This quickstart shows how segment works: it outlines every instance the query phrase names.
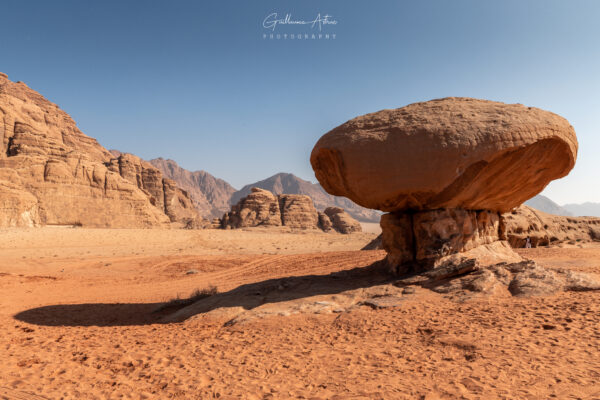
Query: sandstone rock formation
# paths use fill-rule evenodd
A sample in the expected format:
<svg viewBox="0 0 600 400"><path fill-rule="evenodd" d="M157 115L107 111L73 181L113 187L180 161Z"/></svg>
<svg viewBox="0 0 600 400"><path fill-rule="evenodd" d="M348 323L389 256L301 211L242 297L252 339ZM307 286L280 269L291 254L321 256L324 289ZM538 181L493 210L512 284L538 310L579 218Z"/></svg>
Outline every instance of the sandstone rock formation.
<svg viewBox="0 0 600 400"><path fill-rule="evenodd" d="M316 209L310 197L302 195L292 194L282 194L277 196L279 201L279 207L281 214L281 224L292 228L307 229L313 229L317 228L319 220Z"/></svg>
<svg viewBox="0 0 600 400"><path fill-rule="evenodd" d="M204 171L190 171L181 167L173 160L166 160L162 158L158 158L149 161L152 165L160 170L166 177L175 181L179 187L185 190L190 196L196 208L201 215L206 218L215 217L220 217L226 212L230 210L230 200L235 190L230 184L223 180L219 179Z"/></svg>
<svg viewBox="0 0 600 400"><path fill-rule="evenodd" d="M346 196L360 205L390 212L381 217L382 246L388 252L387 263L396 272L420 271L439 267L446 258L458 253L467 253L480 258L486 249L489 258L494 258L494 253L512 257L500 242L505 236L499 213L508 211L540 192L551 180L565 176L574 167L577 151L577 142L574 130L566 120L555 114L535 108L467 98L447 98L410 105L396 110L385 110L355 118L325 134L316 144L311 155L311 164L320 183L330 194Z"/></svg>
<svg viewBox="0 0 600 400"><path fill-rule="evenodd" d="M304 180L290 173L279 173L268 178L245 186L238 191L232 194L230 204L236 204L243 197L247 196L250 192L252 187L257 187L263 189L268 190L277 195L282 194L298 194L310 196L316 209L321 212L328 207L338 207L342 208L355 219L365 222L379 222L381 212L365 208L358 205L344 197L332 196L325 191L321 185L312 183Z"/></svg>
<svg viewBox="0 0 600 400"><path fill-rule="evenodd" d="M252 188L252 192L246 197L240 200L236 205L232 206L231 211L227 213L223 216L222 223L222 227L238 228L260 226L282 226L281 216L278 199L271 192L257 188Z"/></svg>
<svg viewBox="0 0 600 400"><path fill-rule="evenodd" d="M325 134L316 144L311 155L311 163L318 179L328 193L347 197L362 206L389 212L405 210L427 210L445 208L481 209L506 212L538 193L552 180L565 176L574 166L578 146L574 130L565 119L553 113L517 104L509 104L466 98L446 98L410 105L396 110L385 110L355 118Z"/></svg>
<svg viewBox="0 0 600 400"><path fill-rule="evenodd" d="M269 191L258 188L252 188L250 194L239 201L231 210L222 217L221 224L222 228L237 228L261 226L285 226L295 229L320 229L327 231L334 229L341 233L361 232L360 224L341 209L337 208L328 209L331 216L318 212L309 196L292 194L283 194L276 196Z"/></svg>
<svg viewBox="0 0 600 400"><path fill-rule="evenodd" d="M522 205L513 211L502 215L502 217L505 233L505 237L513 247L525 247L526 238L529 236L533 247L542 246L549 246L567 243L572 244L584 242L600 241L600 218L588 217L568 217L548 214L530 207Z"/></svg>
<svg viewBox="0 0 600 400"><path fill-rule="evenodd" d="M346 233L361 232L362 230L360 223L354 219L343 209L339 207L329 207L324 210L324 214L329 218L331 222L332 228L341 233ZM326 226L326 223L322 224Z"/></svg>
<svg viewBox="0 0 600 400"><path fill-rule="evenodd" d="M3 73L0 77L0 226L79 225L97 227L140 227L169 226L171 221L184 223L198 217L186 193L177 188L172 182L164 179L159 171L135 156L127 155L115 158L94 139L83 134L69 115L21 82L13 83Z"/></svg>

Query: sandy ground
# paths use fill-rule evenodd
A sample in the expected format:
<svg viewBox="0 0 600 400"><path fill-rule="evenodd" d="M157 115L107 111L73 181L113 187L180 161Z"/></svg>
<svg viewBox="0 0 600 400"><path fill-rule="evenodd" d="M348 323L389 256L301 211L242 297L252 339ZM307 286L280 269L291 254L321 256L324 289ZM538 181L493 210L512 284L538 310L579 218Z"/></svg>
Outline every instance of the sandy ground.
<svg viewBox="0 0 600 400"><path fill-rule="evenodd" d="M380 251L357 251L374 237L375 233L344 235L313 232L294 233L259 229L245 231L121 230L48 228L0 231L0 399L87 399L106 398L197 399L218 398L271 399L303 398L322 399L496 399L599 399L600 391L600 292L569 292L542 298L491 298L455 303L429 291L395 309L374 310L365 306L350 312L273 317L231 326L197 317L178 323L162 323L161 315L152 312L168 299L214 284L221 293L249 283L287 276L324 275L337 271L368 266L385 255ZM546 267L600 273L600 246L582 248L520 250Z"/></svg>

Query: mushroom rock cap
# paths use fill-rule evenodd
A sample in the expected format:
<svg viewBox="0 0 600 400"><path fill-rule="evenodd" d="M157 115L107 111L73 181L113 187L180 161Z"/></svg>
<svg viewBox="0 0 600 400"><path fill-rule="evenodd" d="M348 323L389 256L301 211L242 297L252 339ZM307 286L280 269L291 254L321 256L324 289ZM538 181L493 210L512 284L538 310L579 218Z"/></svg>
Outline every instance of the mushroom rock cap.
<svg viewBox="0 0 600 400"><path fill-rule="evenodd" d="M532 107L468 98L445 98L412 104L395 110L384 110L355 118L335 128L320 138L311 153L311 163L317 178L326 191L333 195L347 197L361 206L389 212L408 210L429 210L443 208L457 208L506 212L538 193L552 180L566 176L575 164L578 146L574 129L567 120L553 113Z"/></svg>

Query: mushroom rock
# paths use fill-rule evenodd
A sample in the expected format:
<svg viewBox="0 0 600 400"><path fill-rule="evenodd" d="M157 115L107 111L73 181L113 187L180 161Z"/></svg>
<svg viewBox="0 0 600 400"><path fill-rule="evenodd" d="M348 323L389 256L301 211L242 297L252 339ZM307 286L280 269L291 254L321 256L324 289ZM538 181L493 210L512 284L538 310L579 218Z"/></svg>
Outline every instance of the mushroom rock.
<svg viewBox="0 0 600 400"><path fill-rule="evenodd" d="M410 105L397 109L380 111L355 118L332 130L319 139L311 153L311 163L317 178L325 190L332 195L347 197L361 206L390 212L381 218L383 248L388 252L387 261L393 268L418 270L433 268L441 258L452 254L470 251L480 246L494 247L504 236L500 213L507 212L541 191L552 180L566 176L574 166L578 145L574 130L567 120L551 112L521 105L466 98L445 98Z"/></svg>

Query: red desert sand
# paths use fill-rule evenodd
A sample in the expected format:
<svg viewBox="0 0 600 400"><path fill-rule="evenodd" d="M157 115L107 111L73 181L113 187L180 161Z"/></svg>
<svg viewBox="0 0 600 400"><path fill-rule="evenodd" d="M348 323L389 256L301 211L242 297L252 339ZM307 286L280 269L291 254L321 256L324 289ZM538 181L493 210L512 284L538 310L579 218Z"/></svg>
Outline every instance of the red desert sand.
<svg viewBox="0 0 600 400"><path fill-rule="evenodd" d="M334 278L341 270L356 273L385 257L385 251L358 251L377 233L329 234L315 231L294 233L282 228L235 230L128 230L124 229L49 228L0 230L0 399L64 399L140 398L173 399L241 398L248 399L288 398L325 399L497 399L600 398L600 292L568 292L539 297L487 296L457 302L420 286L403 291L401 302L390 307L365 304L344 310L266 316L233 323L199 314L178 322L166 322L171 312L163 303L179 295L183 299L195 290L215 286L220 294L244 285L250 285L285 277L303 277L307 282ZM600 273L600 245L588 244L583 247L522 249L518 253L551 270L562 268L594 275ZM313 292L309 284L300 302L325 294Z"/></svg>

